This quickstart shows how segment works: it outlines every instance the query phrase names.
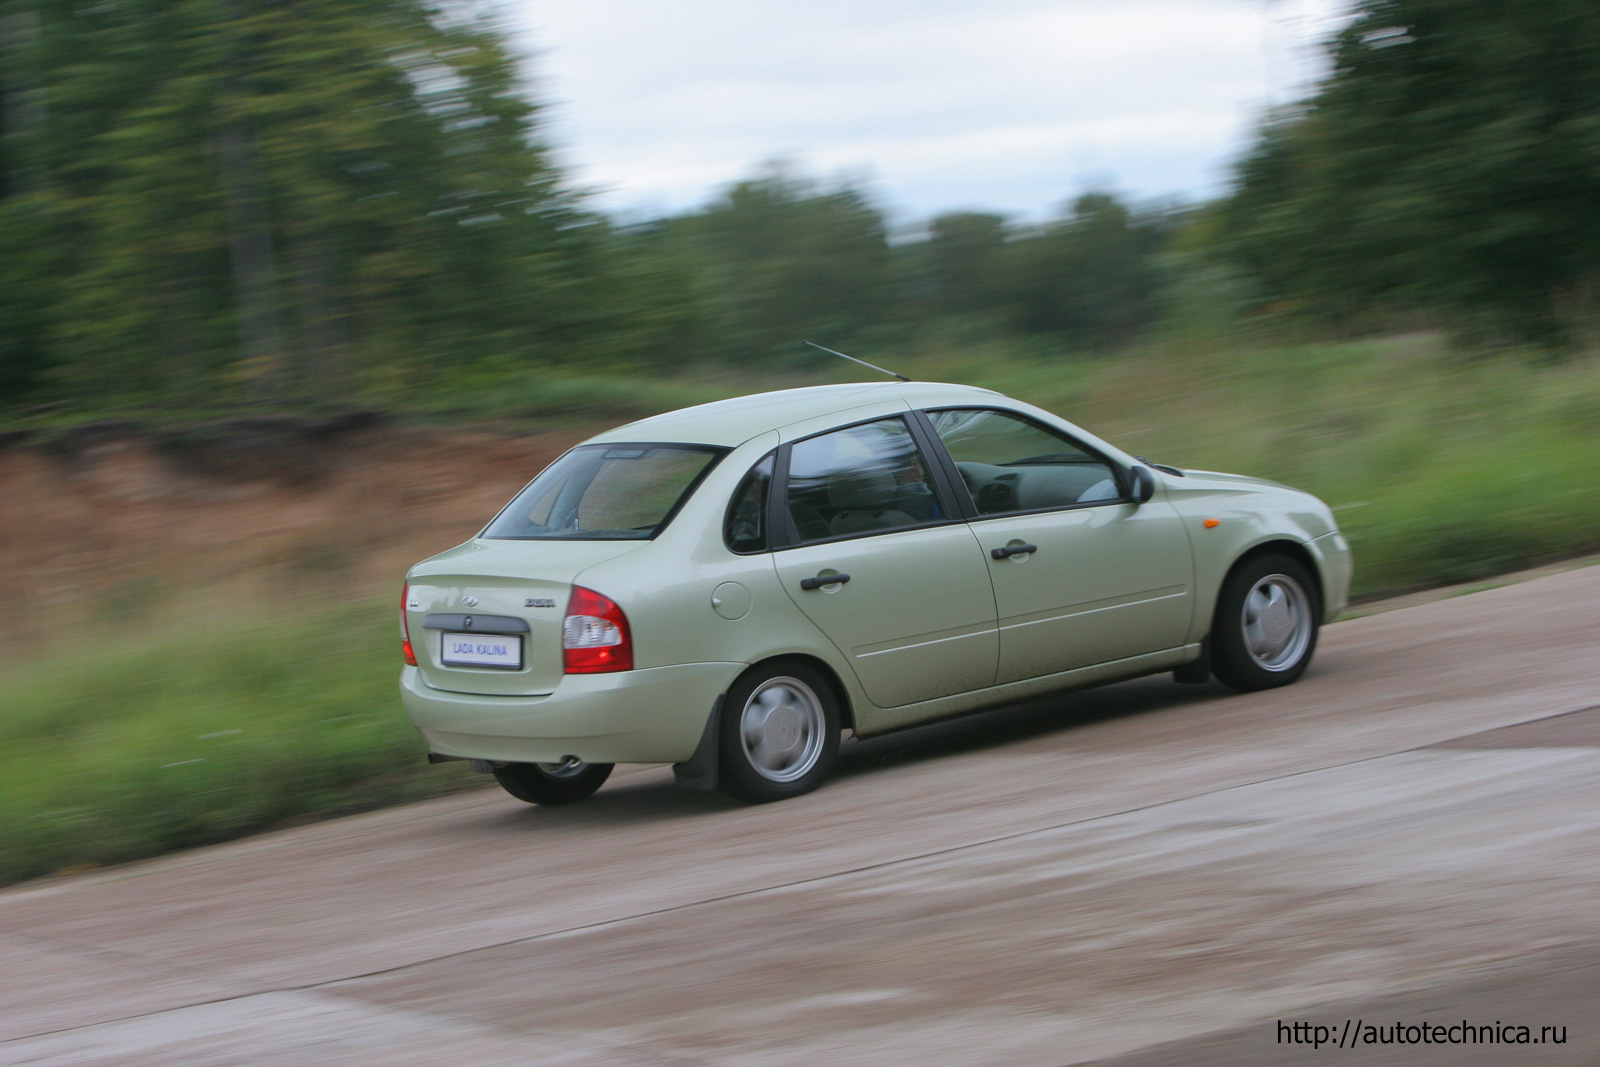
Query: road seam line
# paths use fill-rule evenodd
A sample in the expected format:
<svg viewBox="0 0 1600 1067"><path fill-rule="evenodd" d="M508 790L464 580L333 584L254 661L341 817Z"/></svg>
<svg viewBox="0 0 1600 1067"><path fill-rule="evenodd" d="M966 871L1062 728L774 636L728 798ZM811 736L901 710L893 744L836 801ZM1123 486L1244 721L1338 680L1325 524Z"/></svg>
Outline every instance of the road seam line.
<svg viewBox="0 0 1600 1067"><path fill-rule="evenodd" d="M0 1047L10 1043L146 1018L189 1008L222 1004L278 992L308 992L391 974L476 953L570 935L783 890L830 881L910 863L1153 810L1231 791L1428 750L1441 742L1435 741L1406 748L1216 787L1178 797L964 843L841 870L659 908L494 942L363 972L320 981L273 987L194 1002L0 1040ZM1553 718L1588 708L1577 708L1541 718Z"/></svg>

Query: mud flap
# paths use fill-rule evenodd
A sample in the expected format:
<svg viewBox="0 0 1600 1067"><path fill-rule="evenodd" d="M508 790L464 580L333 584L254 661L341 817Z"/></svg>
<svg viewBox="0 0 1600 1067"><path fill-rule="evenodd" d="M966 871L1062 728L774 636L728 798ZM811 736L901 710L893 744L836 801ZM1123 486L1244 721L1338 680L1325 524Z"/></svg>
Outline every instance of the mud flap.
<svg viewBox="0 0 1600 1067"><path fill-rule="evenodd" d="M713 705L697 748L687 761L674 764L675 784L682 788L697 791L712 791L718 787L718 739L720 719L724 697L720 695Z"/></svg>
<svg viewBox="0 0 1600 1067"><path fill-rule="evenodd" d="M1208 635L1202 639L1200 656L1196 660L1178 667L1172 672L1174 680L1181 684L1204 684L1211 679L1211 663L1210 640Z"/></svg>

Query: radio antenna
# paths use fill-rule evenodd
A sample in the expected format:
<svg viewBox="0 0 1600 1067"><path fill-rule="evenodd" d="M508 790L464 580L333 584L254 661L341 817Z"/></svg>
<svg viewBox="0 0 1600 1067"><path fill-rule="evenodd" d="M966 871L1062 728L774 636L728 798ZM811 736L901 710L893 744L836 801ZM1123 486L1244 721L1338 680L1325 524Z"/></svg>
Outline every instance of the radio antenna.
<svg viewBox="0 0 1600 1067"><path fill-rule="evenodd" d="M840 352L817 344L808 340L803 343L818 349L840 357L878 372L908 383L913 380L905 376Z"/></svg>

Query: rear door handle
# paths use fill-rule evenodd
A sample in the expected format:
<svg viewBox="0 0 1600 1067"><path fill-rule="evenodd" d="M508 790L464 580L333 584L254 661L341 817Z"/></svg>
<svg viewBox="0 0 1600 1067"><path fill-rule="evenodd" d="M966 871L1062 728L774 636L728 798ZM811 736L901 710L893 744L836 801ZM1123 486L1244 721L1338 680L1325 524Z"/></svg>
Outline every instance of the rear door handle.
<svg viewBox="0 0 1600 1067"><path fill-rule="evenodd" d="M851 578L850 574L839 573L830 575L820 575L803 579L799 582L801 589L807 591L813 590L830 585L841 585L849 582Z"/></svg>
<svg viewBox="0 0 1600 1067"><path fill-rule="evenodd" d="M1007 559L1015 555L1031 554L1037 552L1037 546L1032 544L1023 544L1014 546L999 547L991 550L991 557L997 560Z"/></svg>

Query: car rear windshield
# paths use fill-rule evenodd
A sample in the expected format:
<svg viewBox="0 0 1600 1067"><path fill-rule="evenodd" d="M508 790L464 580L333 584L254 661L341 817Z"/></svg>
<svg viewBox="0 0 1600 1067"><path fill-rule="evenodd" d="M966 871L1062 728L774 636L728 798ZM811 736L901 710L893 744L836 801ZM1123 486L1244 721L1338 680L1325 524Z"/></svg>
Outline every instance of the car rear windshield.
<svg viewBox="0 0 1600 1067"><path fill-rule="evenodd" d="M724 451L707 446L646 444L581 446L570 451L545 470L492 521L481 536L496 539L603 540L650 539L663 526Z"/></svg>

